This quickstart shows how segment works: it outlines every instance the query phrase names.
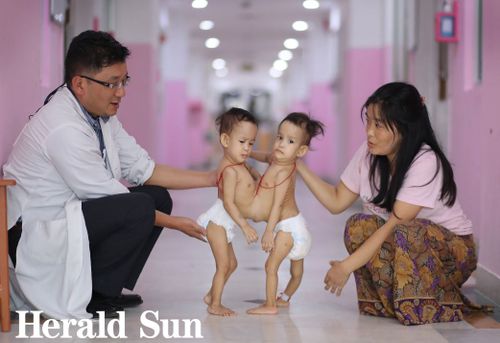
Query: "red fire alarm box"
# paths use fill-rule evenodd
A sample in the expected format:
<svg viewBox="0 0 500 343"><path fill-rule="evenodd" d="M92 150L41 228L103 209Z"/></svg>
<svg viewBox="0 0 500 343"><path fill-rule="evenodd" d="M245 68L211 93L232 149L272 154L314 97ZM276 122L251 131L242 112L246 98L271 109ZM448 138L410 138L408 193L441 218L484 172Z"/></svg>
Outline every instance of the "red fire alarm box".
<svg viewBox="0 0 500 343"><path fill-rule="evenodd" d="M458 5L456 1L453 4L453 12L440 12L436 13L435 20L435 37L436 41L441 42L458 42L458 30L459 26L458 17Z"/></svg>

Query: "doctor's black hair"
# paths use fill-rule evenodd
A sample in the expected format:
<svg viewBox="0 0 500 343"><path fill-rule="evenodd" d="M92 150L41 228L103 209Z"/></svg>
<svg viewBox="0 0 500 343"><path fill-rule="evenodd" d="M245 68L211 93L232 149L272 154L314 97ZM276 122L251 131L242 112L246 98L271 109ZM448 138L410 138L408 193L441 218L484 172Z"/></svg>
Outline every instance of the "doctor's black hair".
<svg viewBox="0 0 500 343"><path fill-rule="evenodd" d="M104 67L110 66L116 63L123 63L130 54L129 49L122 45L109 34L105 32L88 30L81 33L72 39L65 58L65 65L64 80L67 85L71 87L71 81L74 76L86 72L98 72Z"/></svg>

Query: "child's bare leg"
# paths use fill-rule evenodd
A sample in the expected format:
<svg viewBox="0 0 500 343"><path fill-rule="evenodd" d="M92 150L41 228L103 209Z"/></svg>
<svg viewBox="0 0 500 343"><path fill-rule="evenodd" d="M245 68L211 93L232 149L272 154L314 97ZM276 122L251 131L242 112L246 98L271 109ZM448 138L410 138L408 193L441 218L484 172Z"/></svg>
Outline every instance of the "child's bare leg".
<svg viewBox="0 0 500 343"><path fill-rule="evenodd" d="M236 270L237 266L237 261L232 244L233 243L229 243L229 252L230 256L229 271L226 275L224 283L224 286L233 272ZM208 292L203 298L204 302L208 305L210 305L212 301L212 287L211 287Z"/></svg>
<svg viewBox="0 0 500 343"><path fill-rule="evenodd" d="M274 247L269 256L266 262L266 302L261 306L247 310L247 314L277 314L278 312L276 301L276 297L278 282L278 269L284 259L288 254L293 246L293 240L290 233L286 233L280 230L276 235L274 242Z"/></svg>
<svg viewBox="0 0 500 343"><path fill-rule="evenodd" d="M208 312L215 315L230 316L235 314L235 312L225 307L221 303L222 291L229 275L232 246L227 243L227 239L225 229L212 223L210 223L207 228L207 238L216 262L216 271L213 278L211 290L211 301L207 308Z"/></svg>
<svg viewBox="0 0 500 343"><path fill-rule="evenodd" d="M290 269L291 278L290 279L284 292L282 292L290 298L291 298L296 291L300 285L303 275L303 271L304 259L299 260L291 260ZM289 305L289 301L282 299L279 296L276 301L278 307L286 307Z"/></svg>

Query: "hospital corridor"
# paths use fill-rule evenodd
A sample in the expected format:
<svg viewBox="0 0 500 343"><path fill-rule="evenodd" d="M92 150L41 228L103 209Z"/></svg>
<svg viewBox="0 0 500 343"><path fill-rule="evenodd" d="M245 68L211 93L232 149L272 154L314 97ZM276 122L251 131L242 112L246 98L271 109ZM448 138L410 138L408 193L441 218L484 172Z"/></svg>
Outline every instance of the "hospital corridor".
<svg viewBox="0 0 500 343"><path fill-rule="evenodd" d="M496 215L500 204L500 117L497 113L500 84L500 0L0 0L0 342L116 340L178 342L500 342L500 225ZM266 279L278 250L278 236L286 235L297 248L300 240L293 230L277 229L288 217L284 203L291 200L292 214L304 216L311 239L310 250L306 249L301 284L283 308L267 298ZM275 223L272 253L263 252L266 223L249 220L270 203L265 220ZM276 295L286 301L291 262L286 253L278 271ZM225 223L212 218L206 229L197 218L219 200ZM265 176L272 166L285 166L290 172L273 184ZM247 115L224 126L216 117L236 110ZM222 302L217 305L217 275L225 275ZM277 314L247 314L248 309L276 308ZM219 274L234 251L237 267ZM249 244L246 219L259 238ZM214 226L225 231L223 242L215 241ZM250 150L265 152L268 163L261 162ZM256 196L260 189L271 194L268 203ZM290 113L310 124L284 118ZM240 128L255 122L255 133ZM248 189L254 202L242 201ZM223 245L230 255L217 254ZM280 191L282 183L293 192ZM227 224L234 225L232 239Z"/></svg>

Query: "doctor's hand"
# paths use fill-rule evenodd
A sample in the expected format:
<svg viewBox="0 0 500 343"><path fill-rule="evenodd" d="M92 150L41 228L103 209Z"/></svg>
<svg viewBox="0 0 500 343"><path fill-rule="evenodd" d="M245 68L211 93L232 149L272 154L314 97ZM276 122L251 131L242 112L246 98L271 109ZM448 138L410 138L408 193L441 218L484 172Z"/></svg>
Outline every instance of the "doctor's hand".
<svg viewBox="0 0 500 343"><path fill-rule="evenodd" d="M336 294L337 296L341 295L342 290L350 275L350 272L346 270L342 262L338 261L330 261L331 266L326 275L324 280L325 286L325 290L329 291Z"/></svg>
<svg viewBox="0 0 500 343"><path fill-rule="evenodd" d="M206 235L206 230L190 218L182 217L172 217L177 223L175 227L171 225L171 228L180 231L185 234L191 237L198 239L202 241L207 242Z"/></svg>

